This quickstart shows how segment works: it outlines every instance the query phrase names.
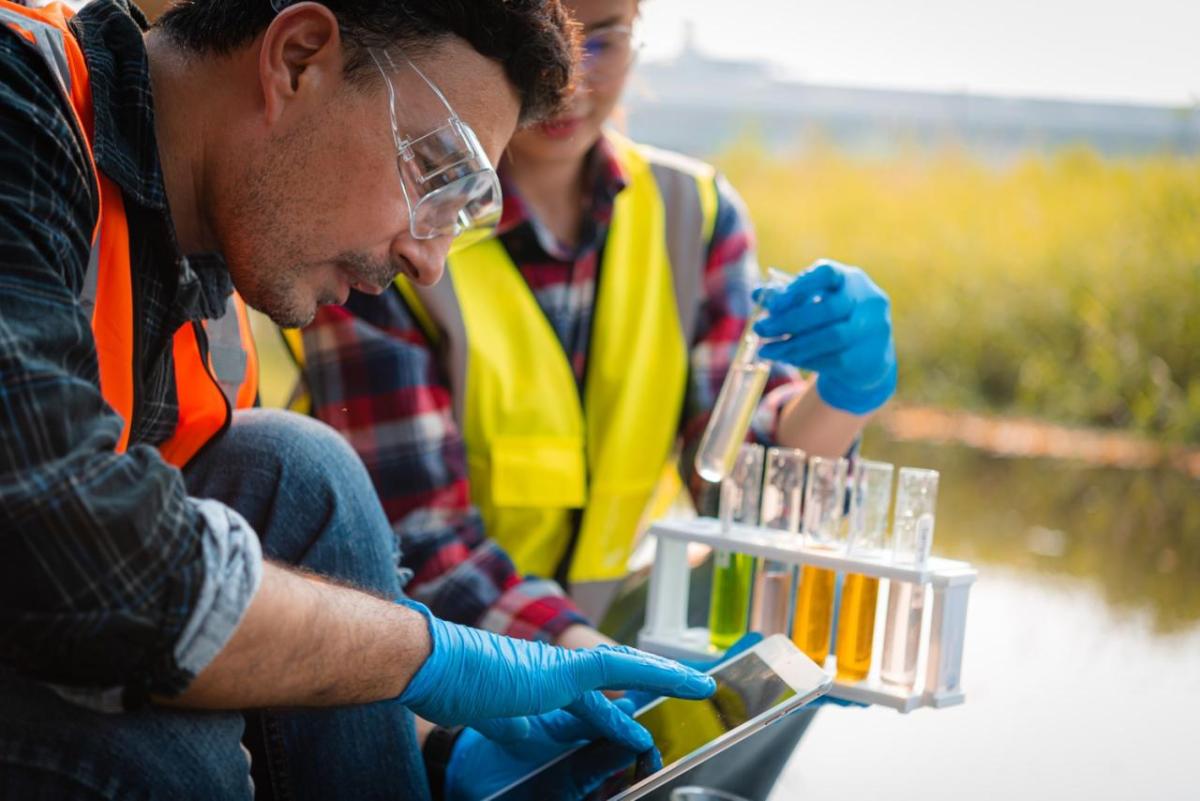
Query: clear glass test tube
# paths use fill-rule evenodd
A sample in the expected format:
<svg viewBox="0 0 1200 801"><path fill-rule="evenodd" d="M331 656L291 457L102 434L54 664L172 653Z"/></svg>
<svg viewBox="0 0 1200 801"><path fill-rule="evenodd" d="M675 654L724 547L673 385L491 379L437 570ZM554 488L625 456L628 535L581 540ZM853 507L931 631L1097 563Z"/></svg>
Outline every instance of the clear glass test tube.
<svg viewBox="0 0 1200 801"><path fill-rule="evenodd" d="M727 649L746 632L754 564L754 558L746 554L716 550L713 555L713 574L709 618L710 640L713 646L719 649ZM732 470L721 483L720 518L724 531L734 524L754 525L758 523L764 452L762 446L744 443L738 451Z"/></svg>
<svg viewBox="0 0 1200 801"><path fill-rule="evenodd" d="M802 520L806 547L836 551L844 547L842 528L847 461L815 456L809 459ZM795 644L818 665L823 665L831 651L831 632L834 600L836 592L836 574L831 570L806 565L801 569L792 626L792 638Z"/></svg>
<svg viewBox="0 0 1200 801"><path fill-rule="evenodd" d="M923 566L929 557L932 546L939 475L937 471L903 466L898 476L893 531L893 559L898 564ZM913 583L892 581L890 585L880 667L880 678L886 683L908 689L914 686L927 587Z"/></svg>
<svg viewBox="0 0 1200 801"><path fill-rule="evenodd" d="M766 451L766 466L762 494L760 521L761 527L799 534L806 460L806 455L802 450L776 447ZM785 634L789 631L789 621L794 595L794 566L788 563L760 557L755 568L754 590L750 615L750 630L769 635L778 633Z"/></svg>
<svg viewBox="0 0 1200 801"><path fill-rule="evenodd" d="M846 539L848 555L870 558L883 557L888 529L887 522L892 490L893 464L860 459L854 463L849 480L849 507ZM837 656L837 679L849 683L866 679L871 664L879 579L849 572L844 578L839 608L835 652Z"/></svg>
<svg viewBox="0 0 1200 801"><path fill-rule="evenodd" d="M754 324L767 314L760 302L753 308L711 414L696 455L695 468L702 478L711 482L721 481L732 469L739 447L743 443L764 388L770 371L770 363L758 357L758 351L763 340L753 331ZM770 270L770 280L764 285L767 296L784 288L792 277L777 270Z"/></svg>

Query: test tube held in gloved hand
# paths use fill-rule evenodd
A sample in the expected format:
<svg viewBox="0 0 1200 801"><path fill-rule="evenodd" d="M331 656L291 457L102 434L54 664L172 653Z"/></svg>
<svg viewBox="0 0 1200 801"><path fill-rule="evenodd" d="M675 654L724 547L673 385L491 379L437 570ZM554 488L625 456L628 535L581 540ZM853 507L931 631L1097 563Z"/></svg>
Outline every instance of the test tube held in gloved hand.
<svg viewBox="0 0 1200 801"><path fill-rule="evenodd" d="M893 529L893 557L896 563L923 567L930 555L934 528L936 503L939 475L937 471L903 466L899 471ZM892 581L890 583L879 677L886 683L910 689L914 686L927 587L907 582Z"/></svg>
<svg viewBox="0 0 1200 801"><path fill-rule="evenodd" d="M803 513L803 529L806 547L836 551L845 547L841 534L847 466L847 460L813 456L809 461ZM801 571L792 628L792 640L810 659L822 666L831 651L833 606L836 589L836 573L831 570L805 565Z"/></svg>
<svg viewBox="0 0 1200 801"><path fill-rule="evenodd" d="M712 587L709 618L710 640L713 646L720 649L727 649L747 631L747 618L754 564L753 558L747 554L718 550L713 553ZM763 464L763 447L755 444L743 444L738 451L732 469L722 482L720 496L720 518L723 530L727 530L733 524L756 525L758 520Z"/></svg>
<svg viewBox="0 0 1200 801"><path fill-rule="evenodd" d="M770 363L758 357L758 351L763 340L753 331L754 324L765 316L764 303L772 294L785 288L792 277L777 270L769 270L770 279L764 286L764 296L753 308L707 424L695 460L695 468L702 478L711 482L721 481L731 470L739 448L744 441L767 380L770 369Z"/></svg>
<svg viewBox="0 0 1200 801"><path fill-rule="evenodd" d="M847 556L882 557L888 529L887 524L894 468L891 464L860 459L854 463L849 481L849 506L847 532ZM844 682L861 681L867 677L871 663L879 582L878 578L850 573L844 577L838 616L835 653L837 658L837 679Z"/></svg>
<svg viewBox="0 0 1200 801"><path fill-rule="evenodd" d="M760 519L760 527L784 531L799 536L803 486L806 467L806 455L803 450L775 447L767 450ZM790 564L760 557L755 567L754 589L750 615L750 630L761 633L765 636L787 633L794 594L794 567Z"/></svg>

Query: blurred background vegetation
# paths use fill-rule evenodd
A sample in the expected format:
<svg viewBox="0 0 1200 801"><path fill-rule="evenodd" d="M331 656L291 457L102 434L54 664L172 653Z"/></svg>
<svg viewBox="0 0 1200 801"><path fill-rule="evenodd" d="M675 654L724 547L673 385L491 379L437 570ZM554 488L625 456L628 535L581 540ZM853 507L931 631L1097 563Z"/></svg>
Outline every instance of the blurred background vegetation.
<svg viewBox="0 0 1200 801"><path fill-rule="evenodd" d="M996 165L957 148L903 151L876 158L848 155L815 138L786 154L770 153L752 137L745 137L715 159L748 204L757 227L761 262L798 268L822 254L865 266L892 297L901 369L899 400L956 408L1032 415L1057 422L1122 428L1177 442L1200 443L1200 316L1194 311L1200 294L1200 157L1176 155L1103 158L1087 146L1023 155Z"/></svg>

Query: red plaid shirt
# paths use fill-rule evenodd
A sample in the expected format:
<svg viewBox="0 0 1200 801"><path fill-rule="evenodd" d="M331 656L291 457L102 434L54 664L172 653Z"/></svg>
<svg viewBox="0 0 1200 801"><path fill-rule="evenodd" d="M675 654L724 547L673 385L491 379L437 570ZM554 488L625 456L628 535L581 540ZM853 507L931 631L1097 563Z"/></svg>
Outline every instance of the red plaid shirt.
<svg viewBox="0 0 1200 801"><path fill-rule="evenodd" d="M375 297L355 293L344 308L325 307L304 333L306 373L316 416L341 431L365 461L403 549L402 565L415 573L407 591L443 618L518 637L552 640L571 623L587 622L549 577L521 576L503 550L486 536L478 510L471 505L464 442L453 417L451 391L444 368L398 291ZM589 156L590 202L578 248L565 247L529 216L512 184L504 181L504 212L498 236L528 284L566 352L581 388L585 380L597 279L615 199L627 180L610 144L602 139ZM679 430L689 477L692 457L751 309L750 292L760 277L745 207L728 184L718 177L718 210L704 271L702 304L690 353L689 377ZM777 366L754 424L756 440L770 442L779 407L798 390L795 371Z"/></svg>

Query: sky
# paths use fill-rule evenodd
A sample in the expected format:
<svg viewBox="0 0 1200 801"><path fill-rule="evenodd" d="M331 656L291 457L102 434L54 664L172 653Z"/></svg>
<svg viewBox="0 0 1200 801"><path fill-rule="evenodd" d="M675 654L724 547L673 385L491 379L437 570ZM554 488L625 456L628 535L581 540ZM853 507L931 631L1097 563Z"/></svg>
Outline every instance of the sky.
<svg viewBox="0 0 1200 801"><path fill-rule="evenodd" d="M1112 100L1175 105L1200 104L1200 0L797 0L642 0L643 60L655 60L677 53L683 41L685 20L691 21L698 48L715 57L764 60L777 64L785 75L811 82L1078 99Z"/></svg>

